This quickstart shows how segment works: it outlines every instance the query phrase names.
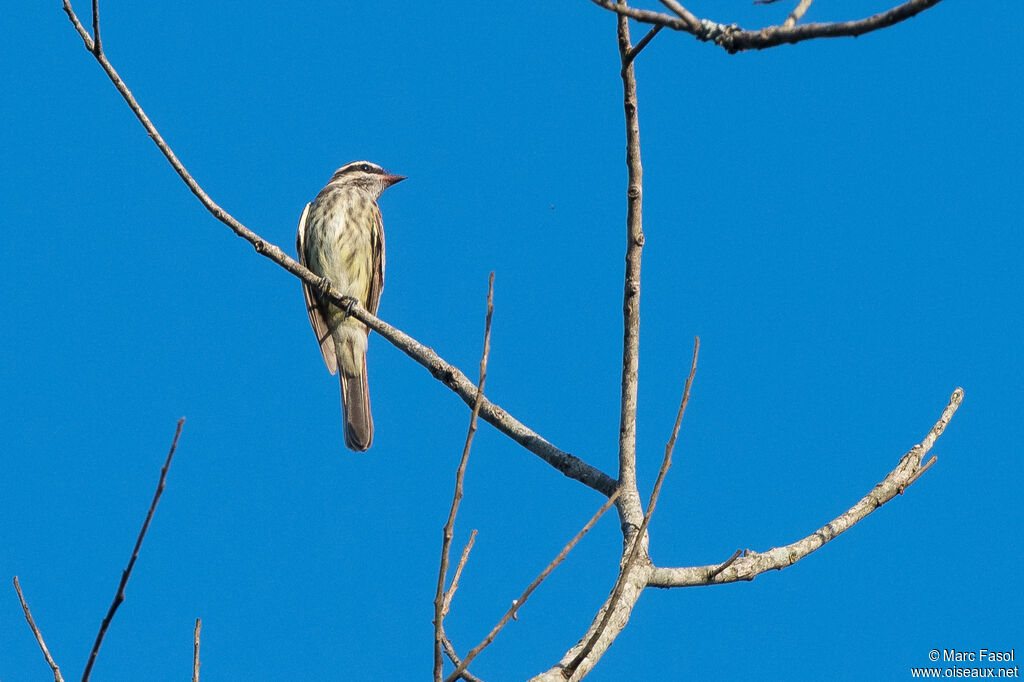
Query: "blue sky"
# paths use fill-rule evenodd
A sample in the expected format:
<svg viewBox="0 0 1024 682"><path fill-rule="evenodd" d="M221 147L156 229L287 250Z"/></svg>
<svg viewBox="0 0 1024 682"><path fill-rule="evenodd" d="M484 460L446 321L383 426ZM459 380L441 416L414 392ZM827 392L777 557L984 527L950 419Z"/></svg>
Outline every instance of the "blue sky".
<svg viewBox="0 0 1024 682"><path fill-rule="evenodd" d="M967 399L935 449L939 463L903 495L800 564L745 584L644 593L627 628L588 679L907 679L933 648L1024 650L1021 621L1022 334L1020 176L1021 59L993 25L1020 25L1020 6L946 2L908 22L876 34L731 56L684 35L660 34L637 61L646 198L639 425L640 490L646 499L672 425L695 334L702 336L701 366L653 526L651 556L661 565L708 564L744 547L760 551L801 538L854 504L927 432L958 385ZM203 679L424 679L430 674L432 606L440 539L469 413L457 398L380 337L370 337L369 368L376 437L371 451L357 456L343 447L337 380L325 371L305 315L299 283L214 220L180 183L90 56L55 1L7 7L0 170L4 191L0 367L0 578L0 680L17 682L50 676L9 585L17 574L51 651L69 679L79 676L143 518L179 416L187 420L165 494L92 679L187 679L194 618L203 618ZM476 378L488 272L497 273L488 395L552 442L608 472L615 472L625 208L624 138L613 17L584 0L550 6L224 2L137 3L107 0L102 5L104 49L171 145L213 198L254 231L292 253L297 216L340 164L366 157L410 178L382 197L389 263L380 314ZM485 424L474 441L455 545L480 532L446 624L461 652L473 646L602 502ZM621 534L610 515L584 540L472 668L488 681L524 679L550 666L579 638L613 583ZM751 27L783 20L789 6L709 3L692 11ZM886 3L819 1L806 18L821 21L871 13Z"/></svg>

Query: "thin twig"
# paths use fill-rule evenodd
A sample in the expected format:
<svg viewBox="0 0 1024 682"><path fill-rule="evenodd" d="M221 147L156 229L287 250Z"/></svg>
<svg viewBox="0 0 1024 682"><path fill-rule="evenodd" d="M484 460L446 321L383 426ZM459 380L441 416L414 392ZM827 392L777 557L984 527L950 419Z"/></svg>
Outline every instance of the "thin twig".
<svg viewBox="0 0 1024 682"><path fill-rule="evenodd" d="M39 629L36 625L32 616L29 608L21 590L18 577L14 576L13 582L17 593L26 619L34 635L48 665L49 665L54 676L55 682L64 682L59 667L50 654Z"/></svg>
<svg viewBox="0 0 1024 682"><path fill-rule="evenodd" d="M445 653L457 668L461 664L461 660L458 656L452 643L446 634L442 630L442 643ZM460 673L461 679L471 682L483 682L480 678L466 670L464 670Z"/></svg>
<svg viewBox="0 0 1024 682"><path fill-rule="evenodd" d="M931 459L917 470L906 483L899 488L899 494L904 494L905 490L923 475L930 467L936 463L938 457L933 455Z"/></svg>
<svg viewBox="0 0 1024 682"><path fill-rule="evenodd" d="M469 540L463 549L462 553L451 582L445 593L442 616L446 616L449 611L451 602L458 588L459 580L477 536L477 529L471 531Z"/></svg>
<svg viewBox="0 0 1024 682"><path fill-rule="evenodd" d="M192 682L199 682L200 674L200 643L201 619L197 618L196 621L194 631L194 644L193 671Z"/></svg>
<svg viewBox="0 0 1024 682"><path fill-rule="evenodd" d="M814 0L800 0L800 2L787 18L783 24L783 28L791 28L802 18Z"/></svg>
<svg viewBox="0 0 1024 682"><path fill-rule="evenodd" d="M445 682L454 682L474 658L485 648L492 643L497 635L509 621L517 617L517 613L532 593L561 562L565 559L568 554L612 505L618 497L619 492L617 489L584 526L526 589L512 604L501 619L484 639L468 653L452 674L445 678Z"/></svg>
<svg viewBox="0 0 1024 682"><path fill-rule="evenodd" d="M695 337L693 355L689 374L685 382L681 401L670 437L667 442L662 464L655 482L643 520L635 535L626 559L623 563L600 624L592 633L587 642L565 669L566 677L570 678L581 662L587 658L604 632L612 615L615 611L631 570L639 555L648 526L654 512L665 476L671 466L674 447L689 398L697 366L700 342L699 337Z"/></svg>
<svg viewBox="0 0 1024 682"><path fill-rule="evenodd" d="M445 584L449 563L449 552L454 533L454 525L460 503L463 496L463 484L466 467L474 435L477 429L477 419L484 390L490 345L490 338L493 309L493 294L494 274L492 270L489 277L483 349L479 367L479 379L477 389L477 398L473 408L461 458L457 469L454 494L447 521L444 527L440 566L434 602L434 678L436 682L441 682L443 676L442 633L443 620L446 613ZM468 555L468 545L463 554L463 561ZM454 581L452 592L454 595Z"/></svg>
<svg viewBox="0 0 1024 682"><path fill-rule="evenodd" d="M116 611L125 598L125 588L137 559L143 541L155 512L158 503L164 489L168 470L175 452L185 419L178 419L176 430L168 455L162 468L155 493L144 522L138 536L130 559L122 575L115 597L102 622L82 677L82 682L87 682L108 628Z"/></svg>
<svg viewBox="0 0 1024 682"><path fill-rule="evenodd" d="M731 557L724 562L709 574L709 579L714 579L719 574L731 565L743 554L743 550L737 549Z"/></svg>
<svg viewBox="0 0 1024 682"><path fill-rule="evenodd" d="M624 68L636 58L637 56L665 26L657 25L649 30L637 44L629 49L622 59Z"/></svg>
<svg viewBox="0 0 1024 682"><path fill-rule="evenodd" d="M267 258L304 282L320 290L323 280L288 255L282 250L245 226L212 200L187 170L161 135L105 55L94 53L95 58L163 155L188 188L214 217L252 245L257 253ZM607 496L617 488L616 480L575 456L559 449L497 405L485 397L481 399L479 416L503 433L565 475ZM432 349L365 310L355 299L341 295L337 288L328 285L325 298L347 311L430 372L437 379L454 392L471 408L475 405L477 394L475 383L469 380L461 370L446 361ZM93 42L67 0L63 0L63 8L87 49L93 53Z"/></svg>
<svg viewBox="0 0 1024 682"><path fill-rule="evenodd" d="M648 586L662 588L685 587L753 580L759 574L788 567L820 548L846 531L896 496L931 465L931 460L922 468L921 461L943 432L964 398L963 389L957 388L953 393L942 415L921 443L910 449L900 460L899 464L854 505L845 512L809 535L795 542L760 553L749 550L726 567L720 565L681 567L653 567L648 580Z"/></svg>
<svg viewBox="0 0 1024 682"><path fill-rule="evenodd" d="M684 22L694 30L699 29L700 22L697 18L676 0L660 0L662 4L674 13Z"/></svg>
<svg viewBox="0 0 1024 682"><path fill-rule="evenodd" d="M92 0L92 13L94 52L96 55L100 55L102 51L100 32L99 9L98 0Z"/></svg>

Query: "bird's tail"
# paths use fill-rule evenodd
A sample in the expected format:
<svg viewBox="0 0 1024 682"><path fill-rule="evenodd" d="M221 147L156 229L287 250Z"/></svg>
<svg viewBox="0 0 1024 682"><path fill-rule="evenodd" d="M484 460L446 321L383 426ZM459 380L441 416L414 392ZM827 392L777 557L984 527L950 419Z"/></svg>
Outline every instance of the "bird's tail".
<svg viewBox="0 0 1024 682"><path fill-rule="evenodd" d="M374 431L369 398L366 361L365 340L361 348L345 348L356 356L349 362L339 362L342 409L344 424L344 435L346 446L355 451L365 451L371 446Z"/></svg>

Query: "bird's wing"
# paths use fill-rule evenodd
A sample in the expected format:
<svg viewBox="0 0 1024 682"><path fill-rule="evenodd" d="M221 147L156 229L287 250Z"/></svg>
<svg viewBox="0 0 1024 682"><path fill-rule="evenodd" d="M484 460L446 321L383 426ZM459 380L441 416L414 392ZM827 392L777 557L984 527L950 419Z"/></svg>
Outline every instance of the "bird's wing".
<svg viewBox="0 0 1024 682"><path fill-rule="evenodd" d="M325 364L332 375L337 372L337 358L333 338L320 310L316 295L310 286L304 282L302 284L306 307L310 322L317 339ZM307 203L301 215L297 230L296 247L300 264L308 267L304 242L306 223L311 204Z"/></svg>
<svg viewBox="0 0 1024 682"><path fill-rule="evenodd" d="M374 224L371 234L372 266L371 270L372 274L365 308L372 314L376 315L382 291L385 271L385 241L381 214L379 208L374 204L373 216Z"/></svg>

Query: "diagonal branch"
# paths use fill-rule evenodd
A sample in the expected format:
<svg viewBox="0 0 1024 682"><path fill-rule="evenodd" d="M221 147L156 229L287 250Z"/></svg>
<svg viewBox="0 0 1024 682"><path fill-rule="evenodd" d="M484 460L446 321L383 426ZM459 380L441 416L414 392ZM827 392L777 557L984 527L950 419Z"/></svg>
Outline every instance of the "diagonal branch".
<svg viewBox="0 0 1024 682"><path fill-rule="evenodd" d="M661 3L675 14L693 30L695 31L699 29L700 23L696 16L690 12L676 0L660 0Z"/></svg>
<svg viewBox="0 0 1024 682"><path fill-rule="evenodd" d="M186 185L212 215L253 246L255 250L307 284L320 289L325 282L289 256L282 250L246 227L212 200L187 170L171 149L104 54L93 52L93 42L68 1L64 0L64 10L85 44L172 167ZM611 477L575 456L556 447L485 397L480 400L480 417L563 474L607 496L615 491L617 484ZM459 369L445 361L435 351L371 314L353 299L341 295L336 288L328 286L325 296L328 300L345 309L423 367L455 393L471 408L476 402L477 387Z"/></svg>
<svg viewBox="0 0 1024 682"><path fill-rule="evenodd" d="M32 616L28 605L24 597L20 586L18 577L14 576L13 582L26 619L34 635L48 665L49 665L54 676L55 682L65 682L59 667L50 654L40 631L36 625Z"/></svg>
<svg viewBox="0 0 1024 682"><path fill-rule="evenodd" d="M696 26L690 19L659 12L635 8L614 0L590 0L595 4L605 9L641 22L658 25L694 35L698 40L715 43L730 53L754 49L762 49L819 38L853 37L888 27L906 20L938 4L942 0L909 0L886 11L857 20L797 25L788 21L782 25L770 26L757 30L745 30L734 24L724 24L706 19L698 20Z"/></svg>
<svg viewBox="0 0 1024 682"><path fill-rule="evenodd" d="M931 463L921 466L922 460L945 429L963 400L964 394L962 388L956 388L939 420L920 444L916 445L902 457L897 467L849 510L805 538L785 546L771 549L764 553L748 551L739 557L734 556L727 566L718 565L668 568L655 567L650 575L648 586L664 588L698 586L749 580L768 570L785 568L808 555L847 530L907 488Z"/></svg>
<svg viewBox="0 0 1024 682"><path fill-rule="evenodd" d="M518 611L527 600L532 593L565 558L580 540L584 537L616 500L619 493L618 489L603 504L572 540L567 543L560 552L517 599L513 600L512 604L503 617L480 643L467 653L466 657L457 666L454 672L445 678L445 682L453 682L458 679L461 674L473 659L485 648L492 643L497 635L509 621L515 619Z"/></svg>
<svg viewBox="0 0 1024 682"><path fill-rule="evenodd" d="M443 635L443 621L446 614L446 597L445 586L449 564L449 552L454 533L454 525L463 494L463 483L468 458L477 426L477 421L485 383L490 346L491 325L493 312L493 294L494 274L492 270L489 277L485 322L485 331L482 354L479 367L479 380L476 397L460 462L457 468L454 494L448 517L443 530L443 539L439 572L434 603L434 664L433 675L436 682L441 682L443 665L442 647ZM471 544L468 544L456 571L460 572L468 555ZM458 572L452 584L453 595L458 576ZM475 538L475 531L470 540Z"/></svg>
<svg viewBox="0 0 1024 682"><path fill-rule="evenodd" d="M87 682L89 678L103 640L114 615L125 598L125 589L138 556L141 546L153 517L160 498L165 487L167 473L175 452L185 419L181 417L178 421L175 434L168 454L160 474L157 488L145 519L136 541L131 557L122 575L115 597L102 622L82 677L82 682Z"/></svg>
<svg viewBox="0 0 1024 682"><path fill-rule="evenodd" d="M654 25L641 39L638 43L630 48L625 55L622 56L623 68L624 70L664 27L660 25Z"/></svg>
<svg viewBox="0 0 1024 682"><path fill-rule="evenodd" d="M783 24L783 28L791 28L802 18L814 0L800 0L800 2L787 18Z"/></svg>
<svg viewBox="0 0 1024 682"><path fill-rule="evenodd" d="M587 642L563 671L566 677L570 678L580 665L591 653L597 643L604 636L611 617L615 612L624 590L626 579L635 563L645 542L647 529L654 512L665 476L671 466L674 447L690 396L690 392L697 367L699 348L699 337L695 337L693 355L689 374L685 382L681 401L670 437L666 445L663 461L656 479L642 523L633 538L631 547L620 571L619 576L608 600L603 616L594 632L588 637Z"/></svg>
<svg viewBox="0 0 1024 682"><path fill-rule="evenodd" d="M461 660L458 656L453 645L447 635L443 633L443 638L442 642L445 653L453 663L454 665L459 666L461 665ZM460 675L462 679L468 682L482 682L482 680L476 676L472 674L467 670L463 670Z"/></svg>

